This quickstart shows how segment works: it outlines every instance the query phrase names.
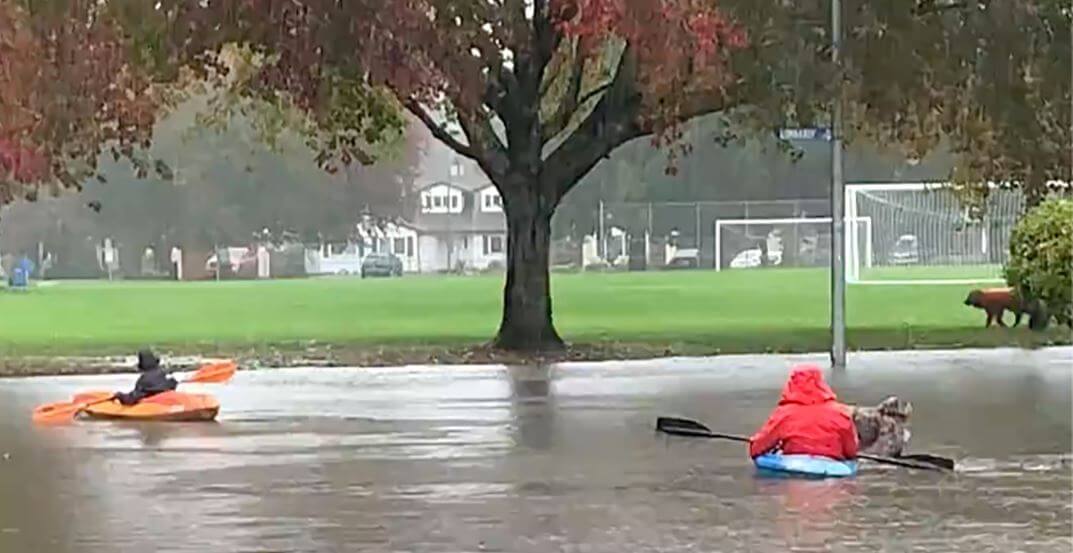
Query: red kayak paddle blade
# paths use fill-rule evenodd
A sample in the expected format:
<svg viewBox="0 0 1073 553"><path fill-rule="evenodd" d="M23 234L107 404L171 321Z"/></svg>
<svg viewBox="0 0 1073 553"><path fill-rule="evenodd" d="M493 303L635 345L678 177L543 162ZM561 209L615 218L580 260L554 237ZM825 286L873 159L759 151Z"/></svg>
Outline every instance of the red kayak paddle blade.
<svg viewBox="0 0 1073 553"><path fill-rule="evenodd" d="M233 361L224 361L203 366L184 381L188 383L226 383L232 378L237 370L237 364Z"/></svg>
<svg viewBox="0 0 1073 553"><path fill-rule="evenodd" d="M77 414L84 408L84 404L80 403L64 402L57 402L39 406L33 410L32 421L36 424L63 424L72 421Z"/></svg>

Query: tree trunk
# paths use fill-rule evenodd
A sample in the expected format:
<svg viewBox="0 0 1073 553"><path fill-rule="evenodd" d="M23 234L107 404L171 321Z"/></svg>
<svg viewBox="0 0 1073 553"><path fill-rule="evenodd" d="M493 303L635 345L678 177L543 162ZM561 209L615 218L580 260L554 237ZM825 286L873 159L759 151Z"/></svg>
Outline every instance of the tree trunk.
<svg viewBox="0 0 1073 553"><path fill-rule="evenodd" d="M551 228L550 224L556 201L542 196L538 186L529 185L506 190L504 202L508 230L507 249L507 269L501 325L494 341L495 347L518 351L540 351L561 350L565 345L553 326L549 268Z"/></svg>

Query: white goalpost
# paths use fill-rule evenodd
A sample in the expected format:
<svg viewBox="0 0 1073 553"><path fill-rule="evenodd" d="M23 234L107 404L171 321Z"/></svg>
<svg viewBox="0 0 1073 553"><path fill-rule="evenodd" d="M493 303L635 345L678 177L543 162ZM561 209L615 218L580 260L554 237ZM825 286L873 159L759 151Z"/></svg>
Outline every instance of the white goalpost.
<svg viewBox="0 0 1073 553"><path fill-rule="evenodd" d="M858 284L966 284L1002 281L1002 267L1007 258L1009 235L1025 203L1019 191L996 189L991 192L981 218L971 218L955 193L944 183L887 183L883 184L847 184L845 205L847 221L866 217L870 221L868 233L864 233L855 225L846 224L847 280Z"/></svg>

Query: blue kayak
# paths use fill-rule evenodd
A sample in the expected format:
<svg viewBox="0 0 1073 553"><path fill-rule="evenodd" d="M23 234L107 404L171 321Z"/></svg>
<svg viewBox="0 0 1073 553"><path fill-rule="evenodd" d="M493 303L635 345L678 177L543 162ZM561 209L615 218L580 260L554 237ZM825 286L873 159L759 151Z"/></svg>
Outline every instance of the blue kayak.
<svg viewBox="0 0 1073 553"><path fill-rule="evenodd" d="M841 461L821 456L805 455L786 455L770 453L755 457L754 463L758 469L792 475L819 477L848 477L855 476L857 472L857 461Z"/></svg>

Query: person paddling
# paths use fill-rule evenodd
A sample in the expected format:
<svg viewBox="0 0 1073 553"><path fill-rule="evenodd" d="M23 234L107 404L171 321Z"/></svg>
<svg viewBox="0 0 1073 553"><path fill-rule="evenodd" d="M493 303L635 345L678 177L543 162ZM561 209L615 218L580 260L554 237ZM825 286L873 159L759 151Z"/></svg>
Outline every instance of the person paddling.
<svg viewBox="0 0 1073 553"><path fill-rule="evenodd" d="M802 365L793 369L784 387L778 404L762 427L749 440L749 456L755 458L766 453L778 451L785 455L802 454L820 456L838 460L854 460L858 453L858 438L853 419L847 409L837 401L836 395L824 380L822 370L814 365Z"/></svg>
<svg viewBox="0 0 1073 553"><path fill-rule="evenodd" d="M141 373L132 391L128 393L117 393L115 397L123 405L133 405L144 399L163 392L175 390L178 384L176 380L168 376L160 366L160 359L151 350L140 350L138 354L138 369Z"/></svg>

